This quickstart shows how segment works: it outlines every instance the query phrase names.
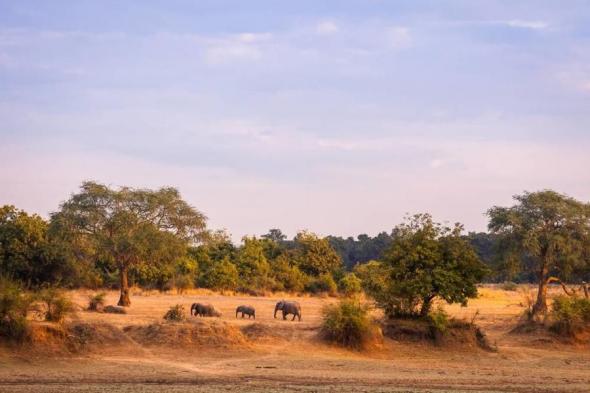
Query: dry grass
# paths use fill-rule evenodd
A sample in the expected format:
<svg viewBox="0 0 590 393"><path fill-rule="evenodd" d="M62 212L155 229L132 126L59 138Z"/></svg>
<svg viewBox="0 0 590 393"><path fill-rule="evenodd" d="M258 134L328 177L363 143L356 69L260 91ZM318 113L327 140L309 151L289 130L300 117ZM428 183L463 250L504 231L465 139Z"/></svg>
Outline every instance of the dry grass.
<svg viewBox="0 0 590 393"><path fill-rule="evenodd" d="M498 346L498 353L482 351L456 351L450 348L387 339L379 350L368 353L358 353L324 344L317 338L323 307L338 299L276 295L270 297L230 296L194 289L183 295L152 293L135 294L127 314L121 315L81 311L66 324L67 335L86 337L86 341L74 340L83 351L78 351L74 358L60 354L47 362L47 354L30 350L19 352L0 347L0 391L14 392L58 391L117 392L141 392L162 391L158 387L165 383L167 391L184 392L236 390L241 387L245 391L422 391L508 391L585 392L590 390L590 354L587 346L566 345L548 341L540 335L516 335L507 333L515 326L523 310L521 293L487 286L481 289L481 296L466 307L446 306L447 312L453 317L470 321L478 311L476 322ZM224 314L221 318L193 319L181 323L163 323L162 316L172 305L181 304L188 308L194 302L211 303ZM298 300L302 307L302 322L273 319L274 304L282 298ZM248 303L256 308L256 322L235 318L235 306ZM49 331L56 325L44 323L35 324L49 326L41 339L58 344L62 333ZM69 293L76 304L85 306L91 291L77 291ZM119 295L113 291L106 294L106 304L115 304Z"/></svg>

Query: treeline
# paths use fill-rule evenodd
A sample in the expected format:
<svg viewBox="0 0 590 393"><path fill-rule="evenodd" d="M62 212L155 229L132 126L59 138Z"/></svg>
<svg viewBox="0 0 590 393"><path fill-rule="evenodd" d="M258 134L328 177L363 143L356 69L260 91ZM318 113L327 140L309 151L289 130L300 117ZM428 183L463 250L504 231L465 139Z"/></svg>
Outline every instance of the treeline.
<svg viewBox="0 0 590 393"><path fill-rule="evenodd" d="M473 279L499 281L511 280L539 282L538 310L545 309L545 287L552 282L567 282L584 284L590 277L590 205L552 191L525 193L515 197L517 203L511 207L493 207L488 212L490 233L464 233L461 225L450 228L432 221L429 215L411 216L388 233L383 232L374 237L360 234L357 238L321 237L303 230L290 240L277 228L259 237L244 237L239 245L235 245L226 233L207 230L205 215L185 202L175 188L152 190L123 187L115 189L93 182L84 182L77 193L73 194L46 220L10 206L0 207L0 274L30 287L53 285L68 287L108 287L121 289L120 305L130 305L129 288L134 285L161 290L176 289L180 291L195 287L248 292L284 291L320 293L357 292L363 287L367 293L391 295L392 290L383 290L391 284L381 281L380 276L412 283L413 290L424 284L432 285L439 274L457 281L452 287L457 289L470 268L464 266L452 278L448 272L467 260L471 261L469 266L487 265L470 275ZM412 308L427 304L427 295L411 298ZM421 276L425 266L432 266L432 273ZM397 283L396 291L407 292L402 283ZM403 254L412 255L411 265ZM414 266L415 272L406 272L408 266ZM423 254L430 247L432 254ZM386 273L381 269L389 263Z"/></svg>

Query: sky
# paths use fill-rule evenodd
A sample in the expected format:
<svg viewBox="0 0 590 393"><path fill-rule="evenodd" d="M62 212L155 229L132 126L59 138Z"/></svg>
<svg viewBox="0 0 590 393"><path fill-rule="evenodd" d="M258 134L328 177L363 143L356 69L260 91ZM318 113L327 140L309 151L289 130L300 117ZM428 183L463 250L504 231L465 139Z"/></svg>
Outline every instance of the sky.
<svg viewBox="0 0 590 393"><path fill-rule="evenodd" d="M511 204L513 194L550 188L584 201L590 200L590 1L376 1L279 1L87 0L59 1L0 0L0 205L7 204L47 217L87 179L115 186L147 187L177 186L185 200L208 216L211 229L226 229L237 241L244 235L259 235L278 227L291 237L301 229L342 236L389 231L408 213L430 212L437 221L462 222L468 231L486 230L488 207Z"/></svg>

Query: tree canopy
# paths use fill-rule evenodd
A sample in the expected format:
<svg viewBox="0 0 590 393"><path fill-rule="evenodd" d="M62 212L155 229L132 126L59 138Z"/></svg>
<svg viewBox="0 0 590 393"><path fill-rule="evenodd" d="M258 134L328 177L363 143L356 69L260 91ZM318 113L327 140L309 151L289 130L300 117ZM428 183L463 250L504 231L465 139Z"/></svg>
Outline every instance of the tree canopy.
<svg viewBox="0 0 590 393"><path fill-rule="evenodd" d="M468 299L476 296L477 292L476 284L483 278L486 270L474 250L461 234L463 229L462 225L458 224L451 228L435 223L429 214L418 214L411 217L394 229L391 247L386 252L381 263L375 262L365 268L357 270L360 277L366 280L365 287L388 315L427 315L435 298L439 298L451 303L466 304Z"/></svg>
<svg viewBox="0 0 590 393"><path fill-rule="evenodd" d="M95 259L105 260L119 270L121 294L119 305L130 306L128 278L129 268L134 265L171 263L185 254L187 244L203 239L205 228L206 217L183 200L175 188L162 188L158 190L136 189L125 187L113 189L105 185L94 182L83 182L79 193L73 195L61 205L61 209L50 217L53 229L69 239L75 245L78 255Z"/></svg>
<svg viewBox="0 0 590 393"><path fill-rule="evenodd" d="M536 192L528 192L514 196L516 204L510 207L494 207L488 210L490 232L500 236L507 268L517 271L523 268L533 270L537 277L538 287L537 299L532 311L534 315L547 312L546 296L548 283L555 277L564 280L577 270L582 270L588 267L590 252L590 205L550 190Z"/></svg>

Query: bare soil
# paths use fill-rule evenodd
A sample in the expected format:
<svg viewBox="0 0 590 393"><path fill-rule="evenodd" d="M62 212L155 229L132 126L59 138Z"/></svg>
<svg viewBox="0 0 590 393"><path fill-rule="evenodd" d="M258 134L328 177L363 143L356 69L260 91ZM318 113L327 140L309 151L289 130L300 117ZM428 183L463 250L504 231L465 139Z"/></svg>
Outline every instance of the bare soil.
<svg viewBox="0 0 590 393"><path fill-rule="evenodd" d="M386 339L379 345L364 352L350 351L325 344L318 337L322 306L337 300L333 298L303 297L297 299L302 305L302 322L272 318L274 305L282 296L256 297L226 295L197 291L183 295L135 292L127 314L112 314L84 311L90 291L75 291L70 294L80 309L64 326L35 322L34 346L0 346L0 392L204 392L227 391L270 392L590 392L590 346L582 343L566 343L543 331L520 334L511 333L523 309L523 294L484 286L480 291L480 297L471 301L468 307L446 306L447 311L456 318L476 321L498 352L484 351L467 339L466 345L436 345L430 342ZM221 318L195 318L187 314L193 302L210 303L223 313ZM187 322L169 323L161 319L169 306L183 304L187 315ZM257 320L235 319L235 306L248 303L256 308ZM116 304L117 292L107 294L107 304Z"/></svg>

